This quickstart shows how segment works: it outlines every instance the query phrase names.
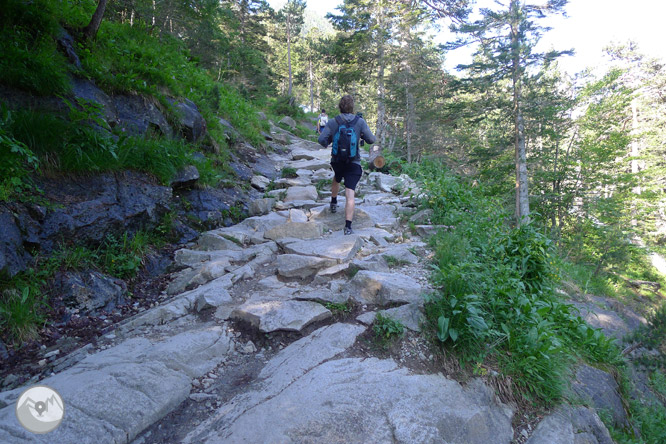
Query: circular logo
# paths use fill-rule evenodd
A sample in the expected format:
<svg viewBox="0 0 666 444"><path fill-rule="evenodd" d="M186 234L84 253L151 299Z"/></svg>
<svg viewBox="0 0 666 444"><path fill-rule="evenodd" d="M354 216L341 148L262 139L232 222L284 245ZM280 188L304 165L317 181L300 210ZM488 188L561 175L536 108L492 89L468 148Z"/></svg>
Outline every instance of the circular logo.
<svg viewBox="0 0 666 444"><path fill-rule="evenodd" d="M16 416L21 425L27 430L34 433L41 434L50 432L59 426L64 416L64 404L60 395L50 387L42 385L36 385L24 391L19 398L16 405Z"/></svg>

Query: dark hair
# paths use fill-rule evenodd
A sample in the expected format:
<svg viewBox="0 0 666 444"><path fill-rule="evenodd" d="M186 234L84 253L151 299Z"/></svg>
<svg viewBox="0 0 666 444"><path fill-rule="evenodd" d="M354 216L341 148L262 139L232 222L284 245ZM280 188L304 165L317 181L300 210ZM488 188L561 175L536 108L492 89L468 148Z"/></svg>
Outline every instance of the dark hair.
<svg viewBox="0 0 666 444"><path fill-rule="evenodd" d="M325 113L325 109L322 108L321 111L321 113Z"/></svg>
<svg viewBox="0 0 666 444"><path fill-rule="evenodd" d="M341 113L353 113L354 107L354 98L350 95L346 95L341 98L341 99L338 106Z"/></svg>

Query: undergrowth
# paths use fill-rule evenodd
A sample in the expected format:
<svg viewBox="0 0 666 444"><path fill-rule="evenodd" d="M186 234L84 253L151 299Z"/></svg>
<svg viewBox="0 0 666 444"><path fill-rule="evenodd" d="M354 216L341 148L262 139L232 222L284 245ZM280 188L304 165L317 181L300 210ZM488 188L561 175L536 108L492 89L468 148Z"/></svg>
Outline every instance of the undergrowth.
<svg viewBox="0 0 666 444"><path fill-rule="evenodd" d="M504 374L510 377L518 392L528 401L549 405L561 399L571 364L581 359L597 363L621 365L619 349L597 329L590 328L579 316L575 308L559 300L553 291L559 279L552 242L533 225L512 226L510 217L496 201L484 196L480 187L472 187L461 178L444 171L442 165L425 162L416 173L429 197L423 201L423 206L433 209L432 223L453 227L439 232L431 241L435 251L435 260L432 266L432 281L438 291L427 299L425 310L431 338L444 347L457 353L463 363L473 365L481 362L496 367Z"/></svg>

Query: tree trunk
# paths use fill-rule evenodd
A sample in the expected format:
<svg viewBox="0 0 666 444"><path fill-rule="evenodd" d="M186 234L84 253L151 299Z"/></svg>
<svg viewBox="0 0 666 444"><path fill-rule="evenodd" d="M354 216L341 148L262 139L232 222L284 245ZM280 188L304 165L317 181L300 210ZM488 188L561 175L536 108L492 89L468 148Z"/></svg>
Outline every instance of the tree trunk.
<svg viewBox="0 0 666 444"><path fill-rule="evenodd" d="M384 99L385 95L384 74L384 58L385 50L384 27L384 8L382 4L379 10L378 18L379 30L381 34L377 48L377 61L378 65L377 80L377 119L376 136L382 146L385 146L385 106Z"/></svg>
<svg viewBox="0 0 666 444"><path fill-rule="evenodd" d="M413 155L412 152L412 131L413 109L413 98L410 89L410 80L409 65L407 65L408 69L408 74L406 77L405 89L406 99L406 106L405 129L406 135L407 157L407 162L411 164Z"/></svg>
<svg viewBox="0 0 666 444"><path fill-rule="evenodd" d="M291 38L290 21L287 17L287 28L288 62L288 96L291 97L292 95L292 76L291 55L291 49L290 44Z"/></svg>
<svg viewBox="0 0 666 444"><path fill-rule="evenodd" d="M385 166L386 162L384 157L382 153L381 147L377 145L373 145L369 151L368 163L370 170L379 169Z"/></svg>
<svg viewBox="0 0 666 444"><path fill-rule="evenodd" d="M519 5L517 0L512 0L511 5L512 13L514 20L511 25L512 55L512 78L515 136L516 192L516 221L518 225L529 222L529 207L528 180L525 139L524 130L524 123L520 105L522 100L520 83L521 79L520 52L518 12Z"/></svg>
<svg viewBox="0 0 666 444"><path fill-rule="evenodd" d="M309 90L310 94L310 112L313 112L314 108L314 97L313 93L314 85L314 80L312 64L312 59L310 56L309 61L309 72L310 86Z"/></svg>
<svg viewBox="0 0 666 444"><path fill-rule="evenodd" d="M83 34L86 39L93 39L96 35L98 31L102 21L104 15L108 0L100 0L90 22L83 30ZM132 20L133 22L134 11L132 11Z"/></svg>
<svg viewBox="0 0 666 444"><path fill-rule="evenodd" d="M639 162L638 157L640 153L638 138L638 122L637 99L633 99L631 103L632 113L632 129L631 156L632 156L631 167L632 175L637 175L639 171ZM631 225L635 227L637 226L636 213L636 204L635 201L632 205L631 215L632 213ZM641 186L632 187L632 191L636 196L641 194Z"/></svg>

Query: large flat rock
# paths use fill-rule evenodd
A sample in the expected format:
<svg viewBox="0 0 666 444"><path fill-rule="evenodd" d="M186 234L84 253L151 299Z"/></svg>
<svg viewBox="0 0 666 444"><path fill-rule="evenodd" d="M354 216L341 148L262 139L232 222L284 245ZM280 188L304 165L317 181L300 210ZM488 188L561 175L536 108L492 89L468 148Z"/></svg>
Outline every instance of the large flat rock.
<svg viewBox="0 0 666 444"><path fill-rule="evenodd" d="M362 246L363 242L360 237L354 235L346 236L337 235L321 239L304 241L289 243L283 247L287 253L337 260L339 263L351 261Z"/></svg>
<svg viewBox="0 0 666 444"><path fill-rule="evenodd" d="M261 331L266 333L280 330L285 331L300 331L306 326L314 322L325 319L333 315L331 312L320 304L308 301L251 299L232 312L232 318L243 320L249 323Z"/></svg>
<svg viewBox="0 0 666 444"><path fill-rule="evenodd" d="M315 239L320 238L323 234L323 227L321 224L312 222L304 222L288 222L282 225L277 226L265 232L264 237L268 239L275 240L286 238L309 239ZM299 210L291 210L295 212Z"/></svg>
<svg viewBox="0 0 666 444"><path fill-rule="evenodd" d="M363 204L358 207L368 214L373 221L375 226L379 228L392 230L398 226L399 220L395 215L395 206L386 204L372 205Z"/></svg>
<svg viewBox="0 0 666 444"><path fill-rule="evenodd" d="M283 199L285 203L291 202L306 201L316 201L318 198L318 193L315 186L310 185L308 186L292 186L287 189L287 193L285 198Z"/></svg>
<svg viewBox="0 0 666 444"><path fill-rule="evenodd" d="M321 269L333 266L337 263L334 259L325 258L310 256L305 256L297 254L285 254L278 256L276 262L278 274L285 277L292 277L307 278L317 273Z"/></svg>
<svg viewBox="0 0 666 444"><path fill-rule="evenodd" d="M73 367L58 374L44 379L39 383L54 388L61 396L65 404L65 416L60 426L52 432L44 435L35 435L24 430L19 424L15 415L15 402L25 387L0 394L0 442L110 444L129 442L139 433L174 409L188 397L191 387L191 380L201 376L216 367L232 349L232 342L225 330L219 327L208 325L198 330L182 333L158 342L152 342L145 338L130 339L116 346L85 358Z"/></svg>
<svg viewBox="0 0 666 444"><path fill-rule="evenodd" d="M340 198L338 201L338 211L335 213L331 213L330 210L329 205L315 207L311 209L310 221L314 221L323 224L325 228L334 231L341 231L345 225L344 205ZM365 228L370 228L375 227L375 222L368 213L358 206L356 206L354 211L353 222L353 229L355 230Z"/></svg>
<svg viewBox="0 0 666 444"><path fill-rule="evenodd" d="M238 416L224 415L212 424L206 424L209 433L199 435L200 442L213 443L333 443L366 444L400 443L404 444L437 443L466 444L509 443L512 438L511 418L512 410L498 402L491 390L478 380L470 382L466 388L440 375L411 375L407 369L399 368L393 360L349 358L327 361L311 369L274 396L257 403L255 398L233 400L233 411L243 410ZM290 364L285 361L278 369Z"/></svg>
<svg viewBox="0 0 666 444"><path fill-rule="evenodd" d="M394 303L408 303L423 304L423 298L421 294L422 287L413 279L406 275L398 273L389 273L360 270L347 285L346 290L352 299L364 304L368 304L384 306Z"/></svg>

